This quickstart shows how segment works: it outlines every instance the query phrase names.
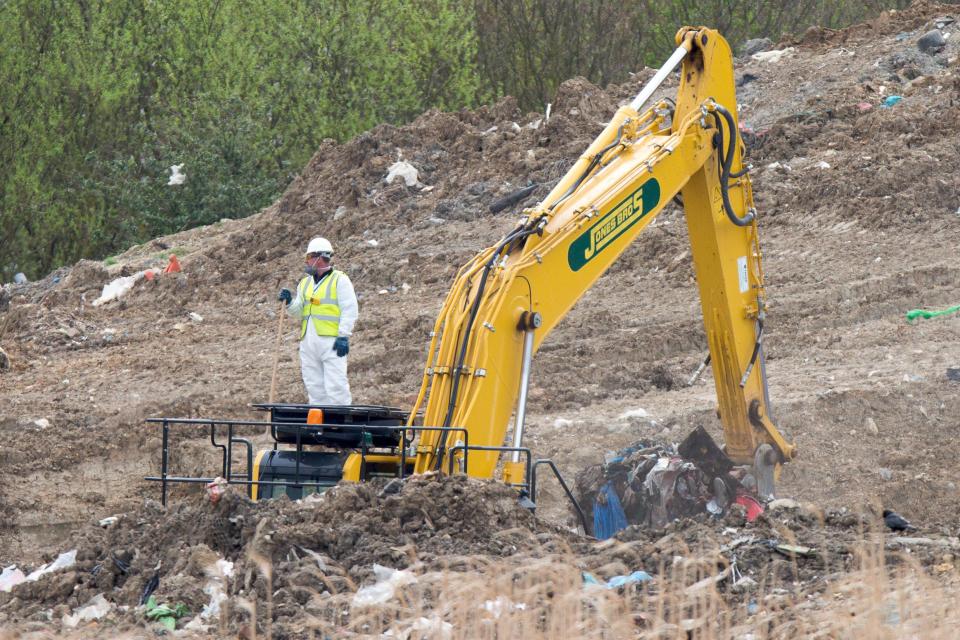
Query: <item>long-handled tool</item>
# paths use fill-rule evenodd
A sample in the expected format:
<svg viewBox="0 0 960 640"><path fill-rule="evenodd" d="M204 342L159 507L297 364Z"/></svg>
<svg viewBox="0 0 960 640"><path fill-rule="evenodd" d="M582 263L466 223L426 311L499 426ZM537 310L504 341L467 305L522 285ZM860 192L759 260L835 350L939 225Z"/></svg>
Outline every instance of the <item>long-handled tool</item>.
<svg viewBox="0 0 960 640"><path fill-rule="evenodd" d="M269 397L269 403L272 404L275 399L275 395L281 342L284 316L284 302L280 301L277 312L278 318L277 330L275 344L273 369L271 387Z"/></svg>

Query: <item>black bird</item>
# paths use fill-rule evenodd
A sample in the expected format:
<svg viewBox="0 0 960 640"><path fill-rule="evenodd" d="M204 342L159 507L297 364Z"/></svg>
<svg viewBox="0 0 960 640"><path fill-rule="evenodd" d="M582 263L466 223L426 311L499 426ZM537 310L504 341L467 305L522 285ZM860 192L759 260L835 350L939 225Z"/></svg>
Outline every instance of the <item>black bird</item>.
<svg viewBox="0 0 960 640"><path fill-rule="evenodd" d="M917 529L908 521L900 515L891 510L888 509L883 511L884 522L888 528L894 531L916 531Z"/></svg>

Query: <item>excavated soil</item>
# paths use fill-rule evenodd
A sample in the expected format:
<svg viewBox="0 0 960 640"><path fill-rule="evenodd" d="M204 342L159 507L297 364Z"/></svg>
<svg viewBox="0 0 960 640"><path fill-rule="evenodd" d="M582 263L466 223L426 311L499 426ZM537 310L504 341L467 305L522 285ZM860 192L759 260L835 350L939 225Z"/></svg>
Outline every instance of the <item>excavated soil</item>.
<svg viewBox="0 0 960 640"><path fill-rule="evenodd" d="M266 593L259 562L273 565L273 633L295 636L308 628L299 612L312 599L292 588L322 565L338 578L326 593L351 593L372 579L372 564L480 573L504 558L565 554L567 564L608 577L640 569L659 574L680 548L710 551L752 531L738 562L780 584L792 580L813 592L862 557L856 545L899 546L876 529L880 505L903 513L931 540L911 552L946 584L954 579L952 560L960 502L960 384L946 373L960 365L960 315L906 323L909 308L943 308L959 303L960 175L955 169L960 118L960 39L956 6L922 3L842 31L813 30L776 48L794 47L777 62L738 57L734 69L758 208L769 304L766 332L767 370L776 423L799 446L799 457L784 469L778 492L806 504L783 521L769 518L750 525L705 521L675 523L665 531L626 530L615 547L592 544L567 531L574 524L558 487L545 480L536 520L495 484L433 479L410 481L398 496L380 495L381 487L343 487L319 501L251 505L234 494L213 508L196 488L176 490L163 510L157 486L141 479L159 473L159 429L143 420L154 416L263 418L248 405L268 399L274 360L278 287L296 283L303 246L317 233L331 239L360 296L361 318L351 345L350 376L355 402L409 407L416 397L431 326L457 267L512 228L520 208L541 199L592 140L619 104L633 96L653 72L645 69L624 85L603 89L577 78L561 86L549 117L521 113L511 98L476 111L428 112L406 127L382 126L341 145L327 140L277 203L250 217L157 239L117 256L115 265L83 260L38 282L0 288L0 341L9 361L0 373L0 563L32 569L68 549L79 549L73 570L0 594L0 624L19 623L32 630L59 629L59 617L101 592L118 605L135 606L143 586L161 561L159 596L199 606L210 599L201 589L211 557L236 561L227 631L244 634L239 599ZM642 437L676 443L698 424L722 441L710 370L692 387L685 382L707 352L682 213L671 204L558 326L534 360L526 442L538 456L553 458L567 477ZM215 474L217 457L204 433L175 431L172 473ZM92 307L105 283L148 267L163 266L175 250L184 272L139 283L118 301ZM303 402L293 325L287 325L280 344L278 399ZM809 559L788 558L757 541L789 538L826 552ZM401 158L418 169L421 186L384 183L388 167ZM540 185L526 201L496 215L489 204L531 182ZM949 38L940 52L922 52L916 42L939 23ZM138 625L134 609L113 615L120 627ZM129 569L89 572L117 556ZM311 603L325 621L341 602ZM95 523L114 514L120 520L106 530ZM672 96L677 78L670 77L659 94ZM611 566L610 549L630 549ZM245 435L267 442L255 428Z"/></svg>

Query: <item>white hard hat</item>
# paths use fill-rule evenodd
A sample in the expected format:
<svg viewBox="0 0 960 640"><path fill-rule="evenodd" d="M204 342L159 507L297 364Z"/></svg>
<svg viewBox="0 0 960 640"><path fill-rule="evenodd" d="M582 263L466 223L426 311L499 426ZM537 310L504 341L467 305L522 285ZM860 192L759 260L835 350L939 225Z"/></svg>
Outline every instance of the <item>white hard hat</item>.
<svg viewBox="0 0 960 640"><path fill-rule="evenodd" d="M306 254L317 253L326 253L333 254L333 248L330 242L326 239L322 237L315 237L310 241L306 250Z"/></svg>

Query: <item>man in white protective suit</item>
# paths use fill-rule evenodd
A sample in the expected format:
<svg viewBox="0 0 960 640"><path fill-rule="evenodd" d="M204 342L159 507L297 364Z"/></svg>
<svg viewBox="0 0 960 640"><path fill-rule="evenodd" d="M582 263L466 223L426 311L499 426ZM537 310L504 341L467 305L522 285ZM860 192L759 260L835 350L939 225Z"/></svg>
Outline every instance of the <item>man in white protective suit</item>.
<svg viewBox="0 0 960 640"><path fill-rule="evenodd" d="M288 314L300 318L300 354L302 377L311 405L349 405L352 401L347 375L347 357L350 337L358 316L358 304L353 285L346 274L332 267L333 247L327 239L315 236L308 244L305 260L305 276L298 285L295 296L288 288L281 289L278 299L286 303Z"/></svg>

